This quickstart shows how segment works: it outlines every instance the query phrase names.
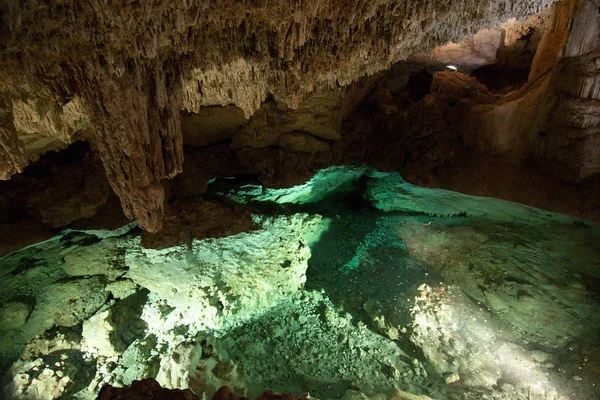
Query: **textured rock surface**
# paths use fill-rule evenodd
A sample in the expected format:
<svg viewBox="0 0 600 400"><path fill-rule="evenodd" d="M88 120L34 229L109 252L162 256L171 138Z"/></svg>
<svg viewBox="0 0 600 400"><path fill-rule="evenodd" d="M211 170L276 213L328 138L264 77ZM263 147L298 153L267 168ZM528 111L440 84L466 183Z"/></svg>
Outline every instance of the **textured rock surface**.
<svg viewBox="0 0 600 400"><path fill-rule="evenodd" d="M400 63L387 72L363 79L347 87L308 94L293 111L282 101L270 96L247 122L241 108L232 105L201 108L197 113L182 113L185 161L182 172L172 180L161 180L167 202L165 230L146 236L146 243L153 247L185 242L194 228L198 237L213 229L217 219L231 222L229 230L219 223L222 234L247 230L249 226L247 217L235 221L231 218L237 210L211 203L208 183L215 178L239 176L239 181L256 181L279 188L302 183L321 168L336 164L347 165L362 162L387 170L399 169L409 181L423 185L455 189L473 194L498 197L597 220L600 216L595 200L600 187L595 175L597 160L595 156L595 100L564 97L556 86L567 84L558 78L572 70L573 80L584 70L574 65L590 65L590 56L571 58L582 61L557 64L565 73L555 72L550 80L547 74L507 97L502 95L523 83L522 76L527 73L548 12L525 21L494 28L492 36L504 43L496 51L496 63L473 72L488 88L467 75L445 71L434 72L431 65ZM48 229L73 223L73 227L114 227L125 217L116 211L118 201L112 192L105 193L107 185L98 169L99 164L75 162L71 171L47 177L45 172L32 181L26 173L15 177L10 190L0 193L0 220L6 223L0 229L30 231L37 226L34 238L48 235ZM472 51L492 51L475 39L462 45ZM24 241L16 236L5 243L6 251L17 248ZM206 210L222 210L223 218L213 218ZM62 157L79 156L75 148L69 148ZM556 51L542 46L538 56ZM44 223L47 227L37 225L29 216ZM572 131L569 124L584 127ZM502 79L508 75L515 75L515 79ZM554 18L555 25L565 20Z"/></svg>
<svg viewBox="0 0 600 400"><path fill-rule="evenodd" d="M262 229L216 240L202 241L191 240L186 245L167 248L163 250L139 249L135 246L126 254L126 262L129 267L126 277L148 289L176 310L163 324L175 326L180 324L182 318L190 322L190 330L219 329L259 314L298 290L305 281L305 273L310 252L302 236L302 232L319 221L299 216L260 221ZM165 276L169 276L170 280L165 280Z"/></svg>
<svg viewBox="0 0 600 400"><path fill-rule="evenodd" d="M88 144L78 142L65 151L58 153L51 153L46 155L37 163L27 168L23 174L19 174L9 181L0 182L0 197L4 202L5 206L0 213L0 223L11 223L28 216L35 217L42 223L51 228L63 227L78 219L93 216L97 211L107 200L110 189L100 162L90 150Z"/></svg>
<svg viewBox="0 0 600 400"><path fill-rule="evenodd" d="M193 239L215 238L232 236L242 232L251 231L254 227L251 214L248 209L235 205L229 205L209 200L204 201L200 200L179 200L167 205L165 211L166 213L162 229L157 233L143 233L142 242L143 247L161 249L184 244Z"/></svg>
<svg viewBox="0 0 600 400"><path fill-rule="evenodd" d="M429 53L417 53L410 56L408 61L431 65L438 64L442 66L452 65L462 72L470 72L485 65L500 64L506 61L507 53L517 50L525 50L519 47L524 45L529 49L531 58L534 54L550 16L550 9L548 8L524 20L518 21L514 19L505 22L497 26L479 31L471 37L465 39L458 43L450 43L435 48ZM523 40L524 36L528 39Z"/></svg>
<svg viewBox="0 0 600 400"><path fill-rule="evenodd" d="M31 312L31 307L26 304L19 302L11 302L4 304L0 311L0 330L6 330L15 329L19 328L24 325Z"/></svg>
<svg viewBox="0 0 600 400"><path fill-rule="evenodd" d="M600 55L598 45L599 17L591 12L592 2L584 1L578 3L566 1L553 6L551 21L533 61L528 85L496 106L476 106L468 113L465 139L471 146L485 152L504 155L517 160L529 157L543 161L553 167L555 174L568 182L578 183L584 179L600 172L600 122L598 100L599 67L594 60Z"/></svg>

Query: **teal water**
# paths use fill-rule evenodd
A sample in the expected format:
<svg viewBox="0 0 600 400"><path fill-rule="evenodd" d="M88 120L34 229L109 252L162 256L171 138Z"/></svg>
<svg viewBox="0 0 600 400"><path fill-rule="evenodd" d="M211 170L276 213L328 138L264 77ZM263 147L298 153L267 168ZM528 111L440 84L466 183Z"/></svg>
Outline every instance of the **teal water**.
<svg viewBox="0 0 600 400"><path fill-rule="evenodd" d="M210 397L219 386L226 385L253 398L266 389L325 398L401 398L398 390L437 399L596 399L600 391L600 228L595 224L509 202L414 187L395 174L385 174L365 168L334 167L320 172L302 187L274 190L236 182L234 189L217 180L210 195L247 205L254 211L257 230L228 238L199 240L164 250L143 249L135 226L115 233L65 232L47 241L0 259L3 288L0 294L0 357L5 398L94 398L102 384L127 385L133 380L154 376L163 386L186 387Z"/></svg>

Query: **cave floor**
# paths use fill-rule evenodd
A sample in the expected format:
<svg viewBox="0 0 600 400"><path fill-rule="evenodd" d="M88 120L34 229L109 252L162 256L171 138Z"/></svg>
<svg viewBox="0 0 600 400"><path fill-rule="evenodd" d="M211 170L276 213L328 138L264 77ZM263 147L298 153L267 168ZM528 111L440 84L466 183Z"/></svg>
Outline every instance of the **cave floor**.
<svg viewBox="0 0 600 400"><path fill-rule="evenodd" d="M600 396L600 227L596 224L507 202L413 187L394 174L385 174L363 168L335 167L322 171L301 187L275 190L249 185L213 193L253 209L256 230L218 239L189 240L186 244L158 250L142 248L139 230L132 224L117 231L66 231L49 240L26 248L1 259L0 359L5 397L19 399L94 398L102 384L129 385L133 380L154 376L163 387L190 388L209 397L223 384L253 399L266 388L319 398L500 399L594 399Z"/></svg>

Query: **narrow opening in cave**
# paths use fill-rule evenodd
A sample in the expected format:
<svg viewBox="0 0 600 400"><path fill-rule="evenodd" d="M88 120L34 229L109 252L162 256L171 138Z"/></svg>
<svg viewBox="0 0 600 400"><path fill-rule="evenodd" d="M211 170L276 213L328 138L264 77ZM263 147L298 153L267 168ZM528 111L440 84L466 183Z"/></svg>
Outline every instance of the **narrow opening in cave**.
<svg viewBox="0 0 600 400"><path fill-rule="evenodd" d="M544 1L468 9L459 1L430 5L426 13L418 3L363 2L358 5L323 0L298 2L258 1L202 8L194 2L180 3L45 7L34 10L29 3L2 8L7 15L0 23L0 348L0 397L10 399L97 399L152 398L234 400L342 399L347 400L592 400L600 397L600 214L598 21L593 0L548 4Z"/></svg>

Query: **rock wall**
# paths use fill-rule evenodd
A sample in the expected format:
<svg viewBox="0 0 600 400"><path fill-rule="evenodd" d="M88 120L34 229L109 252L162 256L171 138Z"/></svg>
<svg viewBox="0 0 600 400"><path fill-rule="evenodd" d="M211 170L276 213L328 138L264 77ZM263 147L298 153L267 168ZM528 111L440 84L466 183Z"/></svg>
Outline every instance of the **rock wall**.
<svg viewBox="0 0 600 400"><path fill-rule="evenodd" d="M600 25L600 17L595 6L590 1L568 2L554 4L550 24L543 37L533 62L528 83L520 90L506 97L496 105L485 105L473 107L466 116L466 124L463 136L468 146L484 152L503 155L518 160L528 158L539 159L554 167L555 174L565 181L577 183L600 172L600 109L598 101L600 97L600 65L597 61L600 51L598 44Z"/></svg>

